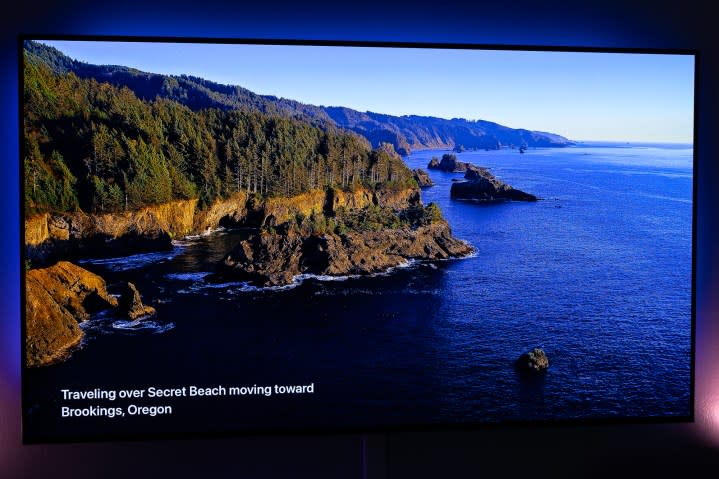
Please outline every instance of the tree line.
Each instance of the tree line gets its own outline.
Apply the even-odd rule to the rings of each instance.
[[[172,100],[158,97],[151,101],[140,100],[130,89],[79,77],[73,73],[56,73],[43,63],[26,54],[24,66],[24,148],[23,152],[25,216],[50,211],[118,212],[179,199],[199,198],[200,208],[241,191],[262,196],[293,196],[313,189],[340,188],[391,188],[413,185],[411,173],[389,143],[375,149],[360,135],[329,125],[319,127],[296,115],[264,113],[256,109],[221,110],[211,108],[195,111]]]

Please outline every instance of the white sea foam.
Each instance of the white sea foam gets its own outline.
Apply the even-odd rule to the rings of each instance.
[[[217,233],[221,233],[225,231],[226,230],[225,228],[220,226],[214,229],[209,228],[205,230],[201,233],[201,236],[205,236],[204,237],[212,235]]]
[[[397,265],[376,273],[366,274],[333,275],[305,273],[294,276],[289,284],[272,286],[257,286],[244,281],[240,281],[216,283],[206,281],[206,277],[212,274],[208,272],[178,273],[167,274],[165,278],[173,280],[186,281],[193,283],[175,292],[179,294],[190,294],[203,293],[207,290],[225,290],[229,294],[265,292],[272,291],[284,291],[294,289],[309,280],[321,282],[340,282],[367,277],[384,277],[392,275],[396,270],[409,268],[423,263],[423,260],[410,259],[404,261]]]
[[[204,280],[204,278],[211,274],[211,272],[189,272],[187,273],[171,273],[166,275],[165,277],[170,280],[187,281],[199,281]]]
[[[123,271],[137,269],[150,264],[172,259],[183,251],[182,247],[175,246],[172,250],[166,251],[147,253],[141,253],[122,257],[81,259],[77,263],[84,264],[100,265],[112,271]]]
[[[315,280],[325,282],[337,282],[346,281],[350,279],[357,278],[361,277],[361,275],[321,275],[306,273],[293,276],[293,283],[301,284],[303,282],[307,280]]]
[[[155,319],[151,316],[145,316],[134,320],[118,319],[114,316],[114,310],[105,310],[93,315],[91,319],[80,323],[80,327],[87,333],[100,334],[100,335],[113,334],[120,332],[127,333],[137,332],[159,334],[170,330],[174,328],[175,324],[171,322],[164,323]]]
[[[187,235],[182,238],[185,240],[194,241],[200,239],[204,237],[208,237],[217,234],[223,234],[226,232],[226,228],[222,227],[215,228],[209,228],[204,230],[198,234]]]
[[[140,318],[134,320],[117,320],[112,323],[112,328],[125,331],[149,331],[155,333],[163,333],[175,327],[175,324],[171,322],[167,323],[161,323],[157,321]]]

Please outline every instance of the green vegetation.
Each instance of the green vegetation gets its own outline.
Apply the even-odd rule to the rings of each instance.
[[[347,230],[358,231],[379,231],[385,229],[396,229],[405,226],[411,226],[410,222],[403,218],[397,213],[387,208],[381,208],[375,205],[364,209],[345,212],[344,211],[337,215],[339,224],[340,222]]]
[[[420,116],[397,116],[368,112],[361,112],[343,107],[326,107],[304,104],[294,100],[267,95],[260,95],[236,85],[224,85],[189,75],[165,75],[140,71],[131,67],[112,65],[94,65],[71,59],[55,48],[33,41],[25,41],[24,45],[27,59],[37,64],[43,64],[60,74],[73,73],[79,77],[110,83],[119,88],[128,88],[142,101],[153,101],[158,98],[176,102],[196,111],[209,108],[218,108],[226,111],[240,109],[300,119],[314,125],[324,128],[331,126],[353,131],[367,139],[374,148],[384,143],[392,144],[397,152],[404,156],[417,148],[443,148],[460,145],[467,149],[497,149],[504,145],[518,145],[524,142],[529,146],[567,146],[571,141],[558,135],[508,128],[498,124],[481,120],[473,121],[457,118],[449,120],[440,118]]]
[[[437,204],[432,202],[427,205],[422,212],[422,217],[420,221],[424,224],[428,224],[442,220],[443,220],[443,216],[441,210]]]
[[[308,216],[298,213],[295,217],[280,225],[267,225],[262,228],[268,234],[283,234],[291,230],[297,231],[304,235],[344,234],[351,231],[356,232],[366,232],[399,229],[414,229],[444,220],[440,209],[435,203],[431,203],[425,207],[418,206],[399,211],[373,205],[365,208],[348,210],[342,207],[337,209],[333,214],[313,213]]]
[[[315,189],[338,188],[404,188],[414,184],[411,173],[389,142],[372,150],[366,138],[330,125],[321,127],[301,116],[266,112],[248,108],[229,111],[213,108],[194,111],[174,100],[158,97],[151,101],[140,100],[130,89],[79,77],[74,73],[57,73],[36,57],[26,53],[24,72],[24,164],[25,216],[51,211],[117,212],[178,199],[198,198],[201,208],[243,190],[258,198],[276,196],[289,197]],[[339,229],[339,224],[321,224],[316,218],[315,230]]]

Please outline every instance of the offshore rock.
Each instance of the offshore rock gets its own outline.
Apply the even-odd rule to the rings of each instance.
[[[440,161],[436,158],[432,158],[428,165],[428,169],[438,169],[445,172],[462,172],[466,171],[469,164],[461,161],[458,161],[456,155],[452,154],[444,154]]]
[[[521,355],[516,361],[515,365],[521,372],[537,373],[545,371],[549,366],[549,361],[544,351],[539,348],[534,348],[534,349]]]
[[[464,178],[469,181],[453,183],[450,192],[450,198],[455,199],[472,200],[486,202],[495,202],[511,200],[514,201],[537,201],[537,197],[533,195],[514,188],[498,179],[486,169],[469,164]]]
[[[141,300],[141,296],[134,284],[130,282],[126,282],[121,289],[118,313],[129,318],[131,320],[135,320],[144,317],[154,315],[156,311],[153,307],[144,305]]]
[[[428,173],[424,170],[420,168],[412,170],[413,176],[417,183],[421,187],[425,187],[434,186],[434,184]]]
[[[61,261],[51,267],[27,271],[25,279],[26,313],[25,361],[27,366],[31,367],[44,365],[63,360],[69,355],[69,350],[80,342],[83,336],[78,322],[88,319],[90,313],[103,309],[117,307],[117,299],[107,293],[105,281],[99,276],[69,262]]]

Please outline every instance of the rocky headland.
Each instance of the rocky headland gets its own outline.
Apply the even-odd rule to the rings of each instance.
[[[25,224],[25,243],[29,268],[26,273],[26,365],[39,366],[64,360],[84,336],[79,324],[96,311],[112,309],[114,316],[136,320],[155,313],[153,308],[142,303],[140,294],[132,283],[112,286],[120,292],[119,299],[107,292],[106,280],[64,259],[95,255],[128,255],[143,250],[168,248],[175,237],[202,233],[220,226],[249,228],[251,233],[227,254],[217,268],[216,276],[240,279],[264,286],[288,285],[300,274],[337,275],[372,274],[407,263],[411,259],[444,259],[465,256],[475,251],[468,243],[455,238],[436,204],[423,205],[418,186],[398,188],[367,188],[314,190],[288,198],[262,198],[257,195],[240,194],[199,211],[196,200],[179,201],[131,212],[97,215],[82,213],[44,214],[27,220]]]
[[[345,198],[337,204],[337,192],[328,193],[324,203],[329,207],[312,211],[309,215],[284,216],[282,221],[276,217],[230,251],[218,269],[218,275],[243,279],[262,286],[280,286],[292,283],[294,277],[302,274],[331,275],[335,276],[376,273],[404,264],[411,259],[443,259],[465,256],[474,251],[466,242],[454,238],[437,205],[423,206],[417,190],[410,188],[390,195],[360,190],[350,195],[351,203]],[[367,198],[362,201],[353,201],[359,198]]]
[[[302,274],[329,275],[335,276],[376,273],[404,264],[410,259],[443,259],[466,256],[474,250],[466,243],[453,237],[447,223],[442,219],[436,219],[425,224],[417,225],[399,223],[392,227],[372,229],[361,231],[343,231],[339,228],[323,231],[312,232],[293,226],[285,227],[284,231],[270,231],[264,229],[243,241],[227,255],[220,269],[221,274],[230,275],[264,286],[277,286],[291,284],[295,276]]]
[[[92,314],[103,310],[112,309],[118,317],[134,319],[155,313],[154,308],[142,304],[139,293],[132,283],[127,283],[122,289],[132,290],[133,294],[129,295],[123,290],[119,300],[108,292],[105,280],[101,277],[67,261],[60,261],[51,267],[28,270],[25,276],[25,362],[28,367],[42,366],[64,360],[68,357],[73,347],[79,344],[84,334],[79,324],[89,319]]]

